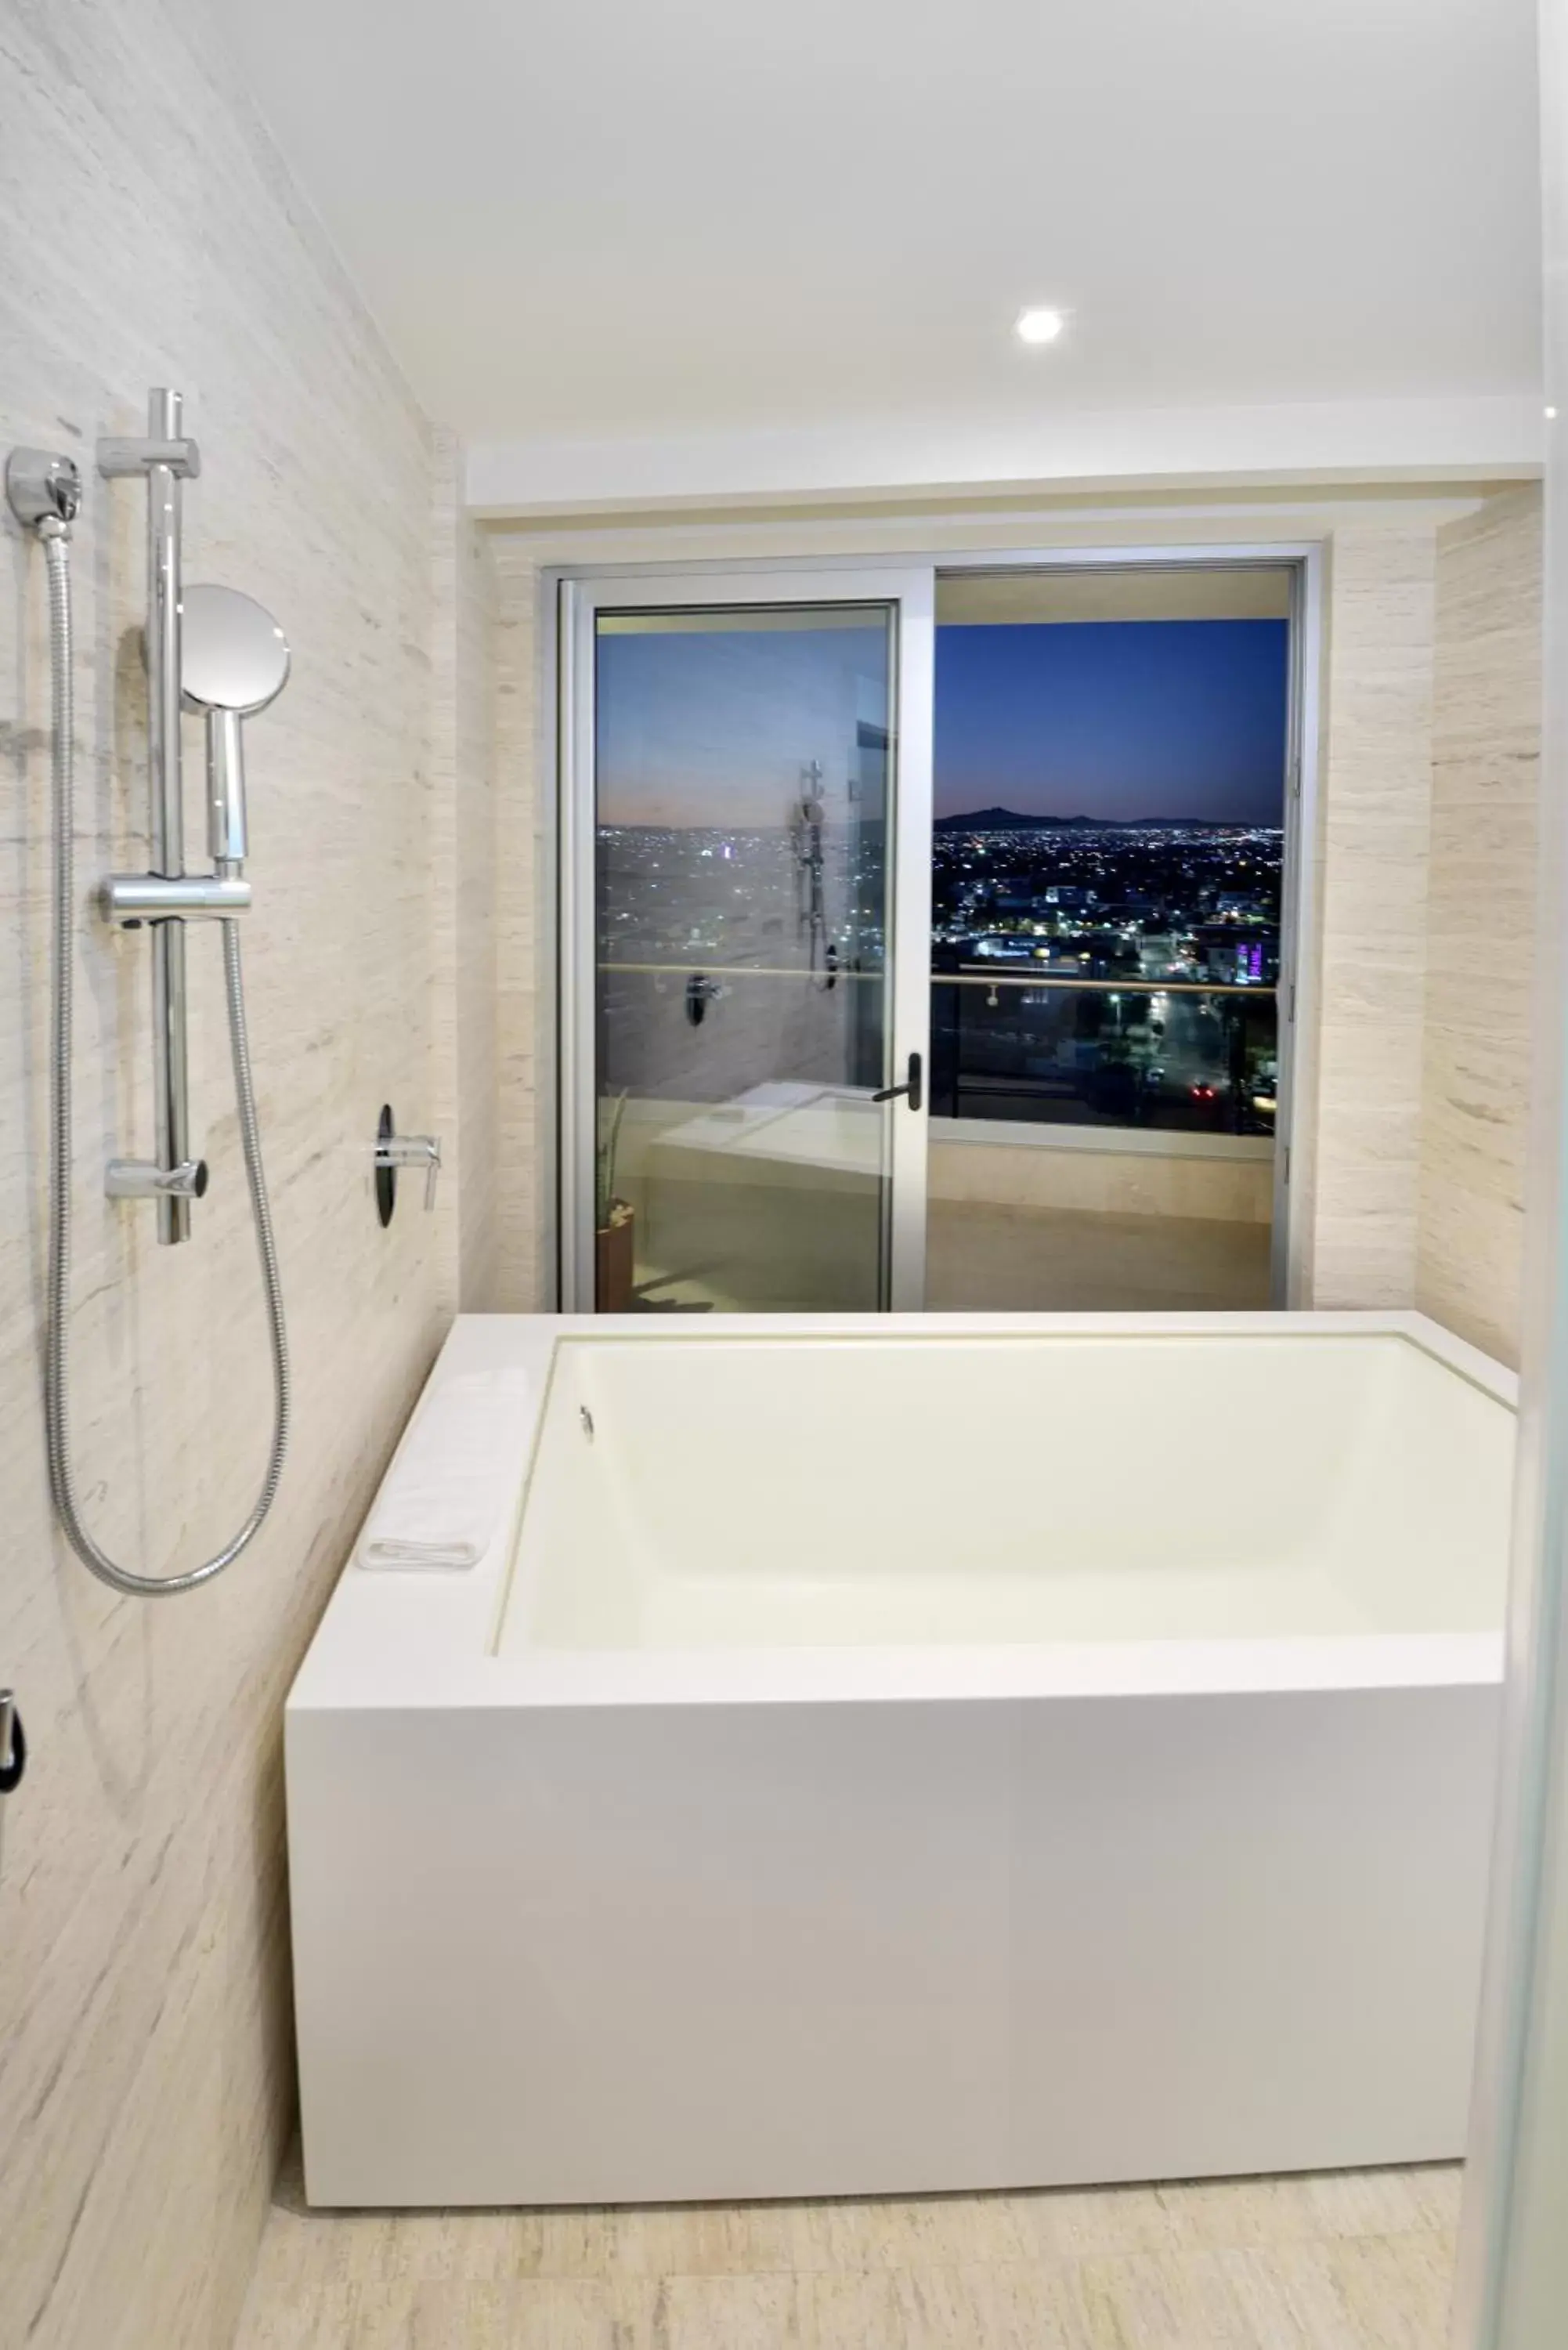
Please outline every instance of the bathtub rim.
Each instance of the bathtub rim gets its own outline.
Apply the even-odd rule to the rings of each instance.
[[[513,1366],[535,1374],[508,1497],[483,1560],[469,1571],[420,1574],[359,1570],[350,1553],[286,1701],[289,1714],[400,1709],[760,1704],[1165,1697],[1498,1685],[1503,1678],[1504,1631],[1282,1638],[950,1646],[494,1651],[556,1344],[564,1339],[699,1345],[723,1339],[853,1341],[1195,1336],[1310,1341],[1314,1336],[1402,1337],[1511,1410],[1518,1410],[1518,1377],[1424,1315],[1403,1309],[1313,1311],[1234,1313],[711,1315],[680,1321],[645,1315],[461,1315],[454,1320],[399,1446],[400,1451],[423,1402],[453,1377]]]

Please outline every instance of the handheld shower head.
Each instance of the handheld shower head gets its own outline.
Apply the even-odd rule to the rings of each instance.
[[[222,874],[237,871],[248,852],[241,721],[265,709],[283,690],[291,670],[289,646],[275,621],[257,601],[238,591],[218,586],[198,585],[186,588],[182,599],[181,689],[183,707],[206,718],[209,840],[215,868]]]

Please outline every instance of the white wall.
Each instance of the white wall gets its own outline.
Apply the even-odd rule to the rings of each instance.
[[[496,518],[601,511],[608,515],[679,504],[923,499],[962,493],[1033,494],[1047,484],[1071,494],[1186,486],[1205,494],[1290,483],[1485,482],[1538,472],[1542,452],[1541,402],[1532,395],[1330,402],[1242,408],[1192,405],[981,417],[956,402],[939,422],[878,415],[858,422],[624,437],[545,438],[478,442],[468,457],[468,498],[476,511]]]

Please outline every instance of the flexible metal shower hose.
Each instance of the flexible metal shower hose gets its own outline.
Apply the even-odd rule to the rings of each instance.
[[[288,1435],[291,1386],[281,1284],[264,1170],[245,1022],[240,942],[235,921],[222,921],[225,992],[241,1140],[256,1235],[271,1344],[275,1394],[274,1432],[264,1481],[255,1504],[239,1530],[220,1551],[190,1570],[168,1575],[146,1575],[119,1566],[98,1545],[82,1521],[68,1448],[72,1125],[71,1095],[74,883],[74,711],[72,618],[68,546],[63,530],[44,534],[49,598],[53,729],[54,931],[49,1249],[46,1386],[47,1445],[51,1489],[58,1516],[74,1550],[91,1571],[119,1592],[148,1596],[187,1591],[222,1573],[249,1544],[271,1509],[280,1480]]]

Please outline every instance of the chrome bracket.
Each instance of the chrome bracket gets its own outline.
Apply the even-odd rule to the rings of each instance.
[[[110,875],[100,887],[98,899],[104,920],[125,930],[161,920],[202,919],[232,919],[251,908],[252,891],[249,881],[236,876],[195,874],[168,877],[150,873]]]
[[[73,458],[28,447],[13,448],[7,458],[5,481],[6,498],[22,527],[37,531],[42,525],[68,527],[80,508],[80,473]]]
[[[205,1159],[183,1161],[170,1170],[161,1169],[155,1162],[115,1158],[108,1163],[105,1184],[106,1196],[117,1200],[201,1200],[208,1189],[209,1172]]]
[[[145,477],[156,467],[164,467],[182,478],[193,479],[200,475],[200,451],[195,440],[188,438],[156,439],[146,437],[110,436],[99,438],[96,445],[96,459],[99,473],[106,479]]]

